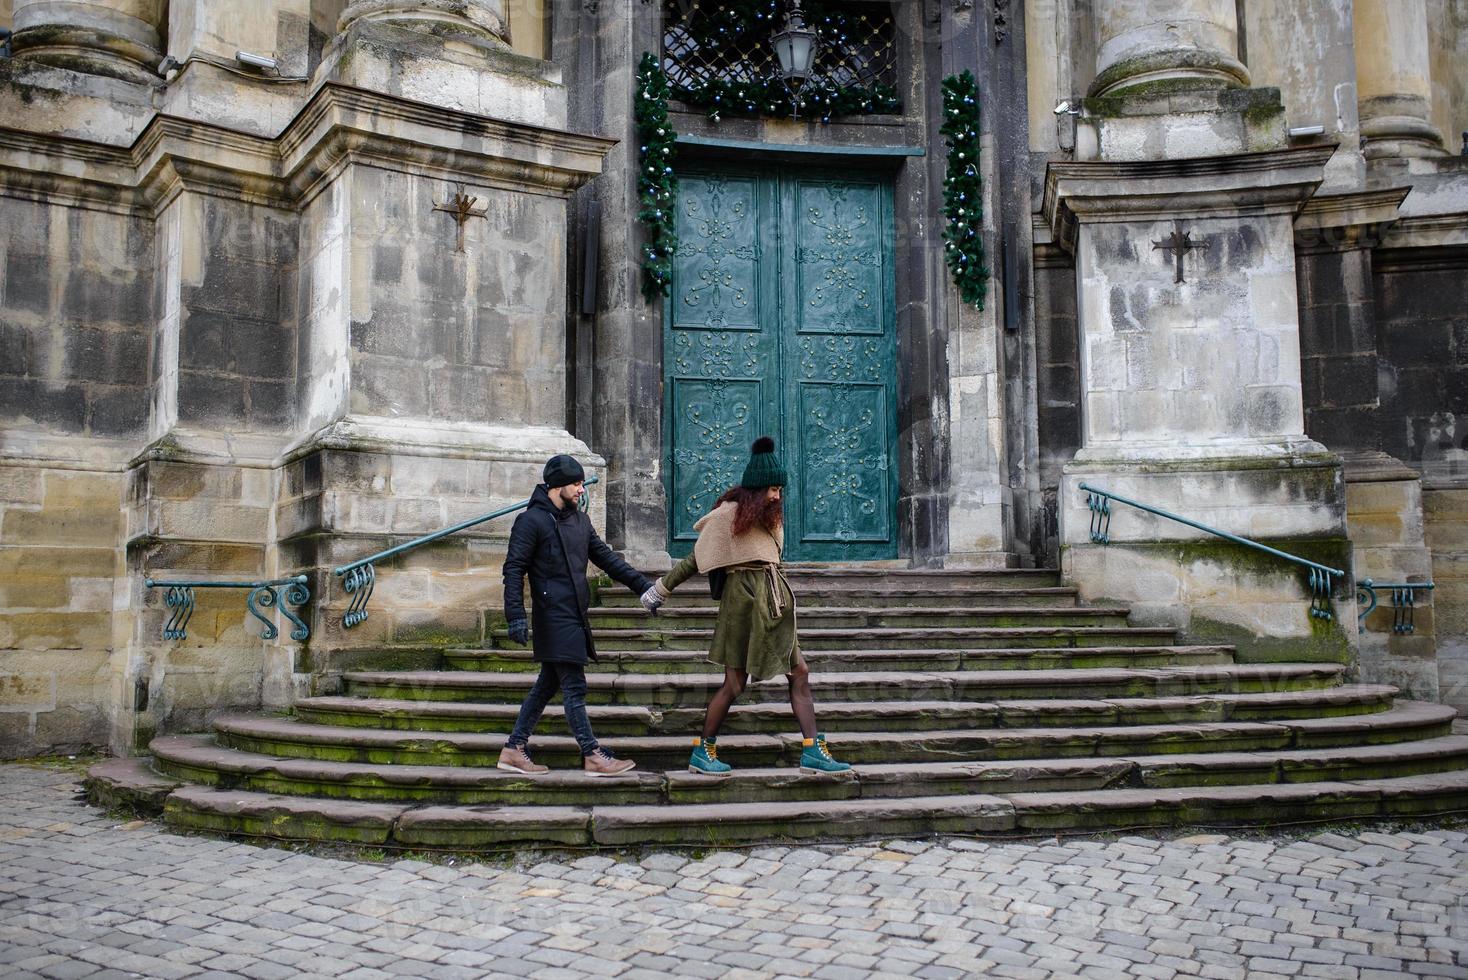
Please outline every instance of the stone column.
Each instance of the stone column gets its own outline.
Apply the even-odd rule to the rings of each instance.
[[[1359,110],[1366,158],[1440,156],[1445,154],[1442,135],[1430,121],[1431,103],[1430,61],[1425,0],[1356,0],[1354,14]]]
[[[388,23],[445,36],[468,35],[493,38],[505,42],[509,41],[509,21],[504,9],[504,0],[350,0],[338,21],[338,32],[344,32],[357,21]]]
[[[165,0],[14,0],[14,32],[10,48],[17,59],[138,82],[160,82],[155,70],[162,56],[160,37]]]
[[[1249,71],[1237,56],[1237,14],[1235,0],[1099,0],[1096,12],[1098,36],[1097,75],[1090,88],[1091,96],[1115,95],[1137,87],[1164,83],[1171,92],[1180,89],[1202,90],[1247,87],[1250,83]]]

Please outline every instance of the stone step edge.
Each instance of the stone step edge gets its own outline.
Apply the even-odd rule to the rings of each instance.
[[[1142,739],[1178,737],[1203,739],[1210,735],[1288,736],[1293,746],[1302,733],[1402,730],[1433,725],[1450,725],[1457,713],[1453,708],[1429,703],[1404,701],[1385,712],[1317,719],[1223,722],[1197,722],[1173,725],[1142,725],[958,729],[911,732],[882,732],[832,733],[832,745],[839,755],[840,741],[887,744],[897,748],[907,744],[958,739],[1055,742],[1092,739],[1098,745],[1130,738]],[[223,735],[257,739],[268,738],[304,745],[349,745],[388,750],[401,750],[426,743],[455,746],[465,751],[494,752],[503,747],[506,733],[408,732],[388,729],[317,725],[293,719],[225,714],[214,719],[215,730]],[[636,752],[675,752],[690,745],[691,735],[610,736],[600,740],[615,754],[632,756]],[[799,734],[732,734],[721,737],[720,744],[734,751],[759,749],[788,753],[799,747]],[[534,742],[544,751],[569,754],[577,743],[569,736],[537,735]]]
[[[1225,675],[1252,679],[1276,677],[1305,677],[1344,673],[1345,665],[1325,662],[1302,663],[1276,663],[1209,665],[1172,665],[1160,667],[1120,667],[982,671],[985,681],[996,684],[1007,680],[1019,682],[1053,682],[1061,686],[1142,678],[1173,679]],[[341,676],[345,683],[386,684],[415,687],[441,685],[451,687],[495,687],[510,681],[527,685],[534,681],[528,672],[474,672],[450,671],[345,671]],[[647,687],[658,681],[664,686],[701,686],[711,690],[723,685],[723,674],[675,674],[661,675],[587,672],[587,685],[599,687],[634,684]],[[813,682],[827,677],[842,684],[919,682],[930,683],[937,679],[971,680],[974,671],[878,671],[812,673]],[[749,687],[786,684],[783,676],[751,683]]]
[[[1091,617],[1124,616],[1131,614],[1130,606],[1076,606],[1072,607],[998,606],[965,607],[943,606],[822,606],[799,602],[797,611],[801,615],[875,616],[890,615],[906,616],[921,615],[945,616],[957,613],[988,616],[1013,615],[1025,616],[1076,615]],[[628,615],[655,620],[690,617],[712,617],[717,615],[719,606],[715,604],[666,606],[655,616],[639,605],[626,607],[594,606],[588,611],[592,614]]]
[[[1418,763],[1439,760],[1449,769],[1468,769],[1468,735],[1448,735],[1414,742],[1342,747],[1192,754],[1132,755],[1097,757],[980,761],[957,760],[911,764],[858,764],[836,779],[856,785],[852,796],[863,798],[860,787],[867,782],[884,787],[908,778],[920,788],[924,782],[970,778],[976,781],[1002,773],[1048,770],[1084,775],[1105,772],[1109,788],[1145,787],[1149,772],[1272,771],[1272,777],[1249,785],[1300,782],[1284,778],[1288,772],[1315,768]],[[677,769],[640,769],[616,778],[591,777],[576,769],[558,769],[535,777],[489,768],[331,761],[282,757],[219,746],[207,734],[157,737],[148,746],[156,761],[244,777],[271,772],[290,778],[340,784],[364,779],[407,786],[431,784],[468,788],[507,784],[538,783],[557,788],[636,787],[659,795],[663,805],[678,805],[668,798],[673,784],[713,787],[775,779],[814,783],[834,777],[803,773],[792,767],[740,767],[728,777],[708,777]],[[177,779],[153,772],[160,784]]]
[[[1041,655],[1152,656],[1187,654],[1196,655],[1233,655],[1238,648],[1229,644],[1169,644],[1165,645],[1066,647],[1010,647],[974,648],[928,647],[917,649],[904,648],[822,649],[803,651],[803,655],[813,660],[832,660],[847,656],[863,657],[920,658],[927,656],[1016,657]],[[703,651],[653,648],[645,650],[616,649],[597,652],[602,661],[631,659],[643,656],[668,660],[698,660]],[[443,651],[445,656],[459,659],[488,658],[522,658],[529,661],[533,654],[529,647],[492,648],[474,647],[450,647]]]
[[[591,806],[413,806],[294,797],[187,786],[172,791],[165,800],[165,819],[176,826],[288,840],[333,840],[362,844],[495,850],[531,842],[586,847],[650,844],[699,846],[781,839],[832,839],[921,834],[1041,835],[1179,826],[1265,826],[1296,822],[1336,823],[1366,819],[1417,818],[1468,812],[1468,769],[1454,772],[1384,779],[1239,786],[970,795],[780,803]]]
[[[1203,708],[1215,703],[1236,707],[1257,708],[1298,701],[1302,707],[1368,703],[1396,697],[1400,690],[1390,685],[1358,684],[1334,687],[1269,693],[1223,693],[1175,697],[1142,698],[1048,699],[979,702],[949,701],[868,701],[830,702],[824,707],[853,712],[908,708],[916,711],[940,708],[953,711],[1042,713],[1051,705],[1056,710],[1135,711],[1145,707],[1186,709],[1190,707]],[[407,700],[339,695],[326,695],[298,699],[294,707],[326,711],[352,710],[370,714],[409,713],[427,717],[436,716],[462,718],[507,716],[512,718],[518,715],[519,703],[501,703]],[[587,705],[588,711],[596,717],[659,721],[667,710],[687,711],[691,708],[658,708],[642,705]],[[789,709],[773,702],[734,704],[730,713],[754,713]],[[561,712],[559,703],[548,705],[547,715]]]

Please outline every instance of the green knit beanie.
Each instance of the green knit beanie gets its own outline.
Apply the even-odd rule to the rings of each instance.
[[[786,472],[774,454],[775,446],[773,439],[764,435],[754,442],[751,450],[752,454],[741,479],[740,486],[749,489],[759,489],[774,486],[784,487],[786,480]]]

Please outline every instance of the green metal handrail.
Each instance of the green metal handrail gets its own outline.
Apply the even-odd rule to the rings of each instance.
[[[336,575],[343,578],[345,591],[353,597],[343,618],[343,627],[349,629],[366,620],[369,614],[366,607],[375,586],[377,563],[475,526],[526,508],[530,502],[529,498],[517,503],[417,538],[334,569]],[[583,493],[579,507],[585,512],[589,504],[589,493]],[[593,475],[583,482],[587,486],[599,483],[599,478]]]
[[[1415,630],[1415,601],[1417,591],[1430,592],[1435,589],[1434,583],[1380,583],[1368,578],[1357,582],[1357,604],[1366,606],[1358,614],[1358,632],[1365,632],[1364,619],[1378,607],[1378,590],[1390,590],[1394,615],[1393,632],[1400,634],[1412,634]]]
[[[164,600],[172,613],[161,629],[164,640],[182,640],[187,638],[186,627],[195,607],[194,588],[242,588],[251,590],[246,599],[248,611],[264,624],[263,639],[274,639],[279,635],[276,627],[261,614],[259,607],[276,608],[295,625],[290,636],[299,642],[309,639],[310,627],[282,603],[278,588],[285,585],[284,602],[299,607],[310,601],[306,575],[300,574],[292,577],[255,582],[187,580],[157,580],[145,577],[144,587],[169,589]]]
[[[1111,514],[1109,502],[1113,500],[1299,565],[1308,569],[1311,598],[1310,616],[1327,620],[1335,618],[1331,607],[1334,578],[1345,578],[1345,572],[1222,530],[1217,529],[1155,507],[1082,483],[1078,487],[1087,492],[1087,505],[1091,512],[1090,537],[1092,542],[1105,545],[1110,542],[1109,529]]]

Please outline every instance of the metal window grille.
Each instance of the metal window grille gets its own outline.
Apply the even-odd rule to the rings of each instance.
[[[752,3],[727,0],[664,0],[663,67],[675,92],[697,91],[712,83],[762,83],[778,77],[779,65],[769,38],[784,26],[786,0],[758,0]],[[818,33],[819,47],[807,86],[828,89],[897,85],[896,28],[890,3],[855,0],[807,0],[803,5],[808,25]]]

